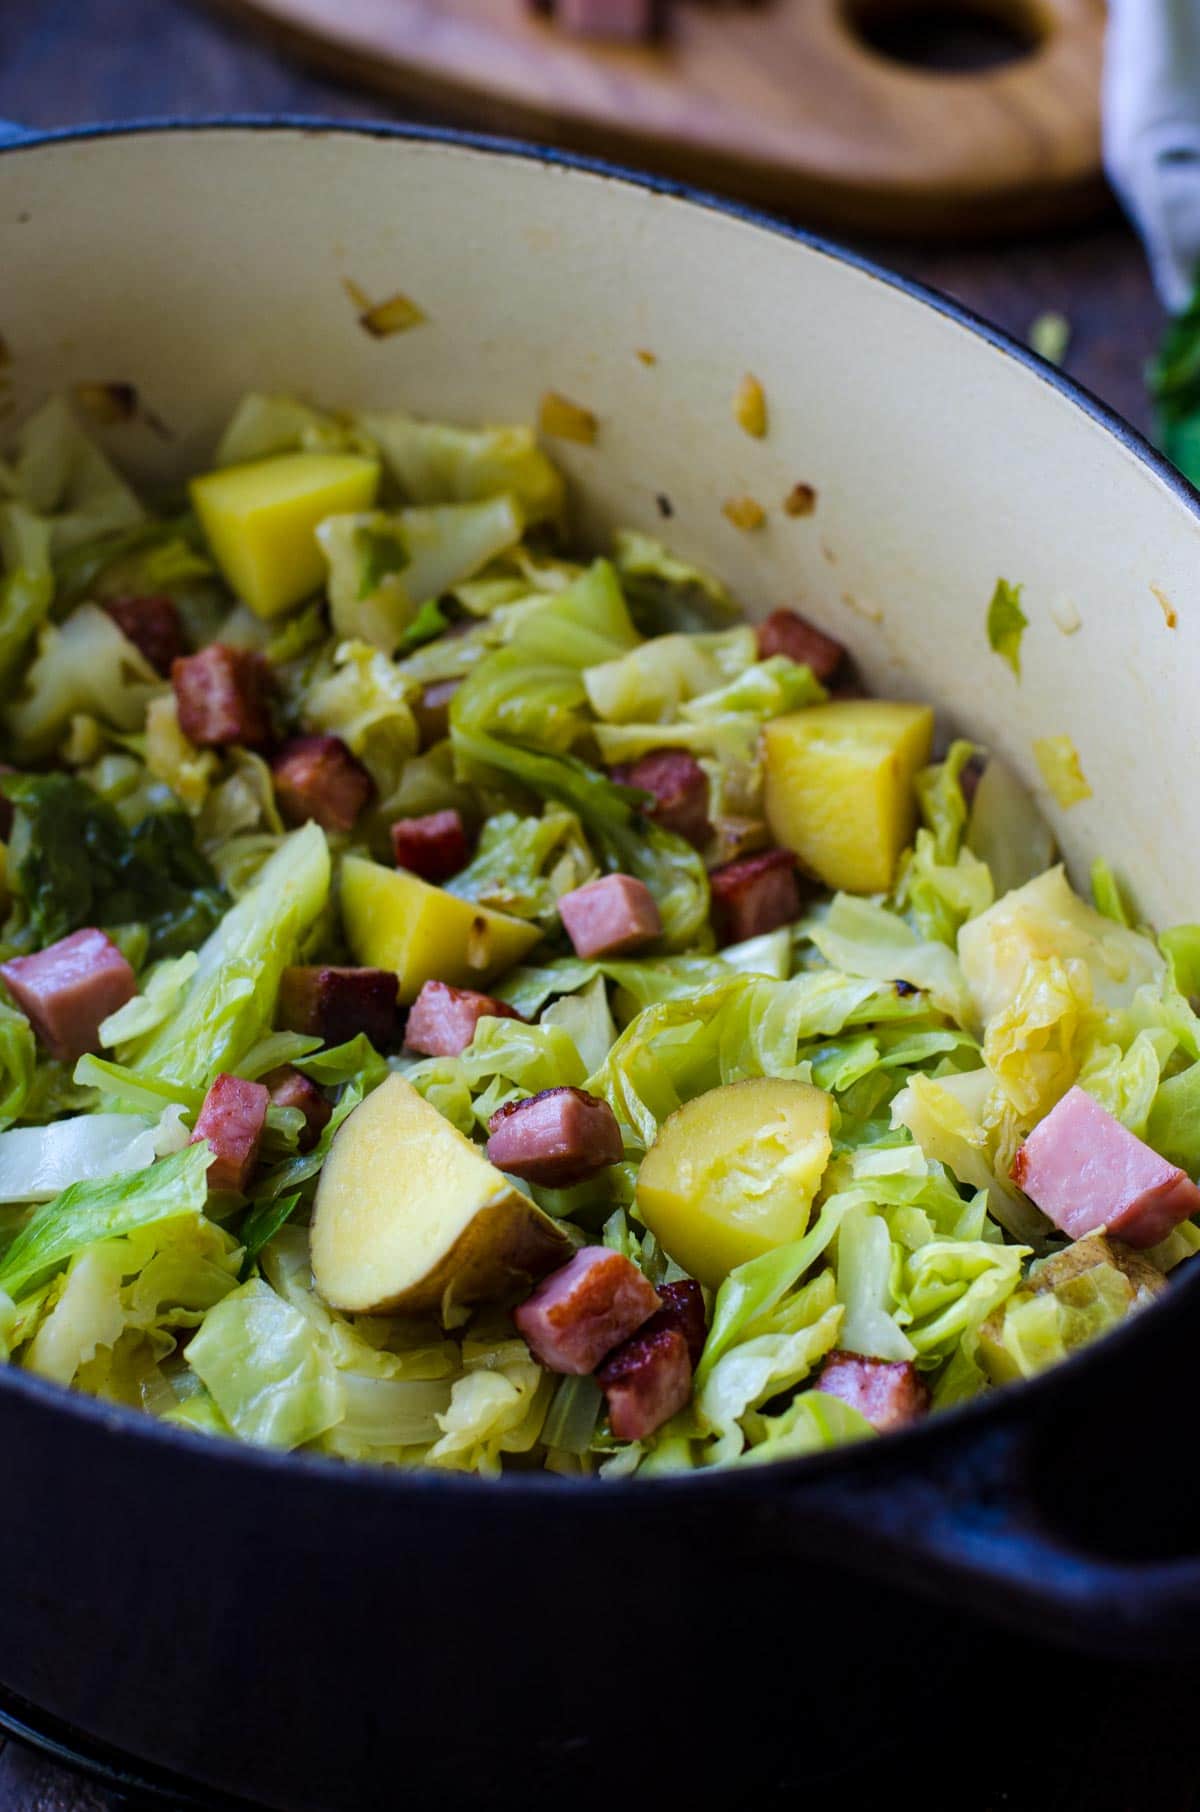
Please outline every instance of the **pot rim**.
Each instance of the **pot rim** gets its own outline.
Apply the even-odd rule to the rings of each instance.
[[[654,1477],[608,1480],[517,1470],[492,1478],[435,1468],[402,1468],[260,1447],[167,1424],[137,1409],[100,1400],[7,1364],[0,1364],[0,1400],[11,1391],[48,1410],[93,1424],[134,1446],[146,1440],[209,1455],[211,1459],[276,1475],[284,1484],[301,1469],[313,1487],[325,1480],[382,1493],[465,1494],[569,1498],[576,1513],[583,1502],[608,1505],[618,1499],[677,1508],[682,1500],[710,1503],[751,1485],[814,1486],[830,1476],[864,1483],[881,1467],[932,1468],[939,1453],[974,1435],[984,1421],[997,1433],[1024,1419],[1027,1409],[1042,1417],[1055,1398],[1078,1389],[1085,1371],[1120,1365],[1141,1336],[1143,1316],[1187,1315],[1200,1300],[1199,1262],[1160,1299],[1102,1339],[1039,1375],[980,1396],[886,1436],[746,1469],[736,1465]],[[156,117],[43,130],[18,128],[18,136],[0,144],[0,156],[17,156],[61,144],[158,135],[234,131],[313,137],[370,138],[433,146],[561,168],[731,218],[846,266],[928,308],[1031,372],[1135,456],[1200,523],[1200,492],[1150,441],[1092,392],[1024,344],[956,300],[849,247],[762,210],[670,178],[530,141],[422,123],[342,120],[321,116],[253,113],[175,118]]]

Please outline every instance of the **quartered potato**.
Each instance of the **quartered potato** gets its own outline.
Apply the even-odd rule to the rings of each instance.
[[[191,482],[191,498],[213,556],[231,587],[259,617],[271,618],[297,604],[320,588],[326,577],[325,560],[316,539],[315,529],[325,517],[371,507],[381,478],[379,463],[361,456],[296,452],[218,470]]]
[[[724,1085],[689,1101],[665,1121],[639,1172],[636,1196],[638,1213],[671,1258],[700,1281],[716,1289],[732,1268],[805,1234],[813,1199],[831,1152],[832,1100],[823,1090],[799,1081],[765,1078]]]
[[[935,716],[929,706],[894,701],[866,699],[833,701],[771,720],[764,727],[766,814],[776,842],[792,850],[819,879],[832,889],[858,893],[884,892],[892,886],[900,854],[912,839],[916,821],[915,775],[930,760]]]
[[[399,998],[401,1005],[411,1004],[426,981],[438,980],[453,986],[481,987],[518,963],[541,938],[540,927],[462,899],[402,869],[394,870],[361,857],[347,857],[342,864],[341,907],[345,932],[356,962],[364,966],[393,970],[400,978]]]
[[[404,1079],[392,1074],[350,1114],[334,1138],[319,1180],[311,1232],[313,1278],[329,1305],[350,1313],[422,1313],[505,1296],[545,1274],[568,1258],[571,1246],[566,1234]]]

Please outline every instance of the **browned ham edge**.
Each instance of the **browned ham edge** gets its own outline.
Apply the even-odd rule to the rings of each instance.
[[[798,664],[807,665],[817,680],[824,683],[832,679],[842,666],[847,652],[843,644],[823,632],[798,613],[788,608],[779,608],[770,615],[757,627],[757,647],[759,658],[764,659],[780,655]]]
[[[584,1247],[564,1266],[550,1274],[514,1312],[514,1322],[535,1356],[551,1371],[581,1376],[593,1372],[602,1359],[643,1325],[659,1306],[659,1296],[631,1260],[605,1247]]]
[[[213,1155],[207,1173],[208,1188],[213,1191],[244,1192],[256,1164],[270,1099],[266,1085],[222,1073],[217,1076],[209,1089],[196,1122],[191,1144],[207,1139]]]
[[[106,601],[103,608],[124,635],[139,651],[151,667],[165,678],[170,672],[174,661],[187,655],[187,644],[176,607],[171,597],[155,595],[117,598]]]
[[[1200,1211],[1200,1191],[1183,1170],[1167,1161],[1123,1125],[1082,1088],[1075,1086],[1066,1093],[1017,1150],[1010,1176],[1052,1222],[1074,1240],[1101,1228],[1133,1247],[1144,1248],[1158,1244],[1181,1222]]]
[[[259,749],[271,740],[269,697],[271,679],[269,665],[260,653],[214,642],[195,654],[175,659],[171,668],[171,680],[177,702],[180,728],[192,743],[204,747],[237,744]]]
[[[469,859],[469,843],[461,816],[457,810],[448,809],[425,815],[398,820],[390,826],[395,864],[434,884],[448,879],[464,867]]]
[[[305,1127],[299,1138],[298,1148],[302,1153],[313,1149],[332,1114],[332,1107],[317,1085],[292,1066],[285,1065],[271,1072],[262,1079],[269,1091],[271,1104],[282,1107],[297,1108],[305,1117]]]
[[[713,921],[722,943],[736,943],[763,934],[793,922],[800,915],[801,899],[792,852],[775,848],[721,866],[710,873]]]
[[[645,1439],[686,1406],[691,1396],[693,1371],[686,1338],[677,1328],[651,1325],[659,1321],[657,1314],[646,1327],[617,1349],[595,1374],[605,1397],[611,1430],[616,1439],[632,1441]]]
[[[616,765],[611,771],[614,781],[652,794],[654,802],[648,815],[661,827],[678,835],[698,847],[706,842],[711,832],[708,816],[709,781],[699,763],[686,751],[661,749],[652,751],[636,762]]]
[[[385,1048],[394,1041],[397,1025],[398,978],[393,971],[332,965],[297,966],[283,970],[276,1017],[279,1028],[317,1036],[330,1045],[340,1044],[362,1033],[378,1048]]]
[[[623,1143],[618,1123],[608,1103],[577,1088],[559,1086],[504,1106],[489,1121],[488,1158],[496,1167],[544,1187],[564,1187],[584,1180],[623,1157]]]
[[[373,784],[368,772],[339,737],[324,735],[304,735],[287,741],[274,757],[271,766],[277,804],[283,821],[293,827],[313,820],[326,832],[350,832],[373,792]]]

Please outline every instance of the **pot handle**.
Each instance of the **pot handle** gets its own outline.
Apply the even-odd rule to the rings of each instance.
[[[830,1474],[788,1505],[791,1537],[840,1557],[851,1547],[855,1568],[1037,1635],[1101,1654],[1155,1661],[1200,1654],[1200,1474],[1187,1417],[1188,1391],[1200,1345],[1200,1266],[1134,1323],[1025,1388],[997,1394],[990,1410],[966,1422],[935,1417],[910,1438],[869,1444],[853,1476]]]

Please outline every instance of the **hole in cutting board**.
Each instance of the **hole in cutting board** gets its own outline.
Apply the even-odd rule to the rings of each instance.
[[[844,0],[844,13],[851,31],[866,47],[893,62],[930,73],[977,73],[1019,61],[1035,52],[1046,36],[1045,22],[1037,10],[1018,1],[956,0]]]

